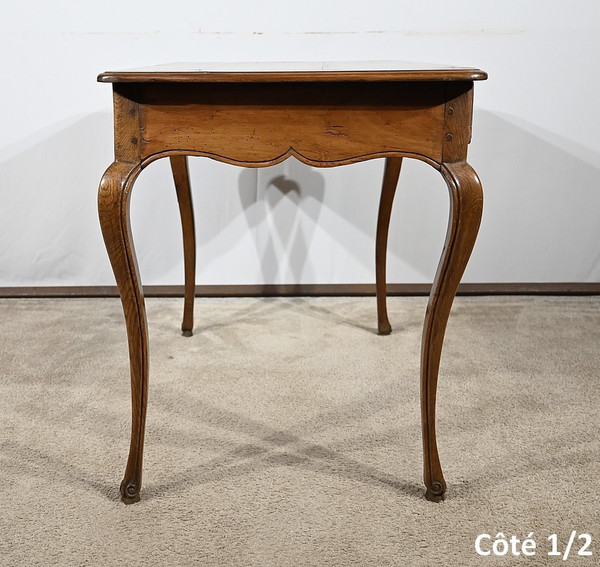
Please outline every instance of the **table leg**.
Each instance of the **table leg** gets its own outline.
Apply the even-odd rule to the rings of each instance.
[[[387,335],[391,333],[392,329],[388,319],[386,296],[386,267],[388,236],[393,201],[399,178],[402,162],[402,157],[396,158],[386,158],[378,216],[376,238],[376,285],[378,328],[379,335]]]
[[[196,253],[195,228],[193,206],[187,159],[187,156],[170,156],[170,160],[177,196],[181,220],[183,236],[185,284],[184,301],[184,311],[181,329],[184,336],[192,336],[195,287]]]
[[[120,489],[123,502],[128,503],[138,502],[142,479],[142,465],[148,382],[148,336],[144,300],[130,227],[129,206],[131,188],[140,171],[139,164],[114,162],[106,171],[101,181],[98,196],[98,206],[100,222],[105,243],[119,290],[126,322],[129,348],[132,402],[132,425],[130,451],[125,473]]]
[[[422,427],[424,451],[424,481],[427,489],[426,498],[431,501],[440,501],[445,493],[446,485],[440,464],[436,440],[435,425],[436,393],[440,360],[445,329],[457,288],[468,261],[476,239],[482,214],[483,194],[480,180],[475,172],[467,162],[443,164],[441,170],[450,191],[450,219],[444,248],[428,303],[422,341],[421,378],[421,395]]]

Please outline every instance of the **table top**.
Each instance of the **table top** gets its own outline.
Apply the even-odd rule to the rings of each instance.
[[[475,68],[465,68],[400,61],[361,61],[359,62],[270,62],[226,63],[175,63],[118,71],[108,71],[98,75],[98,81],[108,83],[135,83],[154,82],[187,83],[210,82],[214,83],[277,82],[308,82],[363,81],[470,81],[487,79],[487,73]]]

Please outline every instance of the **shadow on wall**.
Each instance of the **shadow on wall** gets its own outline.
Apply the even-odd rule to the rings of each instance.
[[[478,170],[482,179],[485,195],[484,216],[477,245],[466,275],[469,281],[600,281],[600,155],[570,140],[516,118],[486,111],[476,111],[474,118],[474,142],[470,151],[469,160]]]
[[[79,119],[66,121],[41,132],[0,154],[0,286],[23,285],[74,285],[97,282],[100,274],[110,274],[110,266],[106,257],[97,219],[96,192],[101,175],[112,160],[112,115],[108,112],[97,112]]]
[[[374,281],[374,241],[383,160],[319,171],[292,159],[269,169],[241,169],[204,160],[191,160],[191,166],[200,253],[198,270],[204,282],[207,274],[220,283],[231,283],[234,274],[244,283],[312,282]],[[600,157],[586,148],[520,120],[477,110],[470,159],[482,178],[485,192],[484,220],[465,281],[600,281]],[[114,283],[97,221],[96,190],[103,171],[112,160],[112,117],[103,111],[40,133],[0,162],[0,285],[93,285]],[[413,160],[405,160],[395,203],[390,231],[388,282],[431,281],[438,260],[446,227],[448,200],[442,179],[434,169]],[[156,284],[182,282],[183,276],[180,230],[176,199],[167,159],[158,161],[140,176],[133,193],[132,222],[144,282]]]
[[[239,177],[239,194],[248,227],[256,235],[255,244],[260,260],[260,268],[265,282],[276,282],[281,280],[281,271],[288,271],[292,276],[292,281],[297,282],[318,277],[311,268],[309,253],[323,204],[325,189],[325,181],[323,175],[311,168],[305,167],[296,160],[291,159],[286,162],[267,169],[244,169]]]
[[[232,180],[225,178],[220,191],[212,191],[210,196],[202,191],[207,173],[198,162],[203,160],[191,160],[192,183],[195,188],[198,244],[206,247],[200,254],[200,272],[229,254],[232,259],[241,239],[251,233],[251,261],[245,266],[251,270],[258,265],[259,272],[258,281],[270,283],[335,283],[341,281],[339,275],[345,276],[345,281],[374,283],[374,240],[383,170],[383,160],[373,160],[369,162],[333,168],[313,168],[291,158],[274,167],[242,169],[237,178],[239,201],[232,203]],[[397,196],[399,216],[404,228],[400,238],[390,237],[389,256],[400,258],[405,251],[414,251],[412,272],[425,273],[421,278],[424,282],[432,275],[439,257],[447,221],[448,200],[441,176],[430,166],[408,159],[401,183],[405,194]],[[220,209],[222,200],[230,200],[227,219],[205,212]],[[426,202],[428,210],[419,210],[419,193],[428,200],[432,196],[433,204]],[[223,227],[237,227],[229,232]],[[225,177],[231,174],[223,170]]]

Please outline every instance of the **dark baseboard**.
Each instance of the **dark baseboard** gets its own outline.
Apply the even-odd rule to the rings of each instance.
[[[196,287],[196,297],[274,297],[313,296],[375,296],[375,284],[271,284],[269,285],[201,285]],[[584,283],[542,282],[544,283],[464,283],[459,286],[458,294],[474,296],[481,295],[600,295],[600,282]],[[57,287],[0,287],[0,298],[33,298],[118,297],[117,286],[59,286]],[[388,296],[424,296],[429,294],[432,284],[388,284]],[[144,286],[145,297],[183,297],[183,285],[172,286]]]

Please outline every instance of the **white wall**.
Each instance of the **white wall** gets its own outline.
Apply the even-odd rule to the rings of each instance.
[[[480,67],[490,73],[489,81],[476,84],[474,130],[469,159],[481,175],[487,200],[479,239],[464,282],[600,281],[600,113],[597,57],[600,52],[600,3],[595,0],[413,1],[375,0],[359,4],[343,1],[305,0],[299,3],[186,0],[132,2],[113,0],[99,2],[3,0],[0,33],[2,84],[0,96],[0,285],[98,285],[114,283],[96,219],[96,188],[103,171],[112,160],[111,86],[95,83],[100,71],[176,61],[357,60],[397,59]],[[198,283],[345,283],[374,281],[373,240],[382,167],[380,160],[334,169],[312,169],[291,160],[272,169],[245,170],[201,159],[191,160],[199,246]],[[390,238],[389,282],[424,282],[432,279],[443,241],[448,204],[447,191],[438,173],[422,163],[407,160],[396,198]],[[180,228],[175,197],[167,161],[153,163],[138,179],[133,198],[133,225],[144,284],[182,283]],[[299,191],[284,191],[295,184]]]

